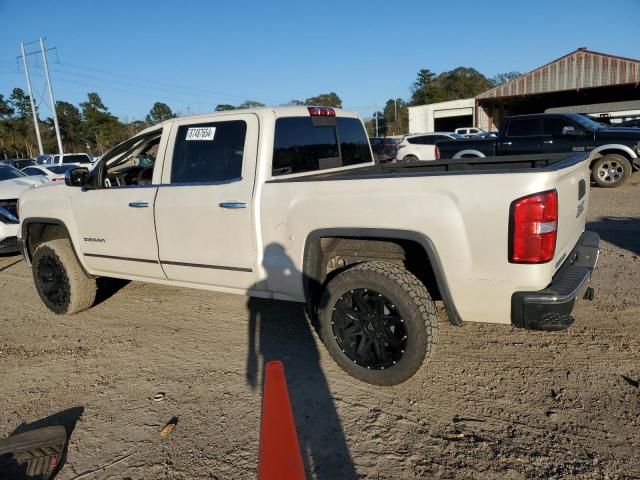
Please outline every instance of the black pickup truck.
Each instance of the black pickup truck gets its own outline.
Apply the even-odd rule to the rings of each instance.
[[[487,157],[507,155],[576,152],[591,152],[591,174],[593,182],[602,187],[619,187],[630,177],[633,170],[640,169],[640,129],[606,127],[580,114],[567,114],[537,114],[508,117],[502,123],[497,138],[469,139],[437,142],[441,158],[454,158]]]

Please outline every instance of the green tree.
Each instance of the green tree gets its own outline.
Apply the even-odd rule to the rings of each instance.
[[[247,100],[236,107],[239,109],[254,108],[262,107],[267,106],[263,103],[253,100]]]
[[[383,115],[387,122],[388,127],[386,133],[388,135],[397,135],[405,133],[408,133],[408,105],[403,99],[399,98],[387,100],[383,111]]]
[[[443,101],[445,98],[444,94],[441,90],[436,77],[436,74],[428,69],[421,69],[418,73],[416,79],[412,85],[411,90],[412,94],[411,99],[411,105],[421,105]]]
[[[489,81],[492,87],[495,87],[503,84],[522,76],[522,72],[513,71],[507,72],[497,74],[492,77]]]
[[[100,97],[96,92],[90,92],[87,96],[87,101],[80,104],[82,114],[84,137],[88,149],[94,154],[102,154],[108,149],[127,138],[127,128],[115,116],[110,113]]]
[[[303,106],[307,104],[303,101],[297,99],[293,99],[291,100],[284,105],[287,106]]]
[[[367,133],[370,137],[378,137],[385,136],[387,132],[388,127],[387,122],[382,112],[378,111],[373,113],[372,118],[365,122],[365,126]],[[376,132],[376,117],[377,119],[377,127],[378,127]]]
[[[153,106],[146,117],[146,122],[151,125],[155,125],[169,119],[177,117],[176,116],[168,105],[162,102],[155,102]]]
[[[30,98],[21,88],[14,88],[9,98],[12,107],[19,118],[24,118],[31,115],[31,111]]]
[[[215,110],[216,112],[225,111],[235,110],[237,108],[236,107],[230,104],[218,104],[215,108]]]
[[[342,101],[340,97],[334,92],[330,92],[317,95],[306,99],[304,103],[307,105],[320,106],[324,106],[338,108],[342,108]]]
[[[473,68],[465,67],[458,67],[451,71],[441,73],[436,79],[440,90],[444,95],[444,101],[474,97],[479,94],[491,88],[491,83],[485,76]]]
[[[74,151],[83,150],[83,130],[82,119],[80,111],[77,107],[70,103],[63,101],[56,101],[56,109],[60,131],[65,151]]]
[[[5,100],[4,96],[0,93],[0,119],[5,119],[9,118],[14,114],[14,110],[10,104],[9,101]]]

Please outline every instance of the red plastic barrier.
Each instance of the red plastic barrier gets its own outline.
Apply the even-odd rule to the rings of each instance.
[[[283,364],[279,361],[269,361],[265,367],[265,375],[260,436],[258,474],[258,480],[301,480],[305,478],[304,469],[289,397]]]

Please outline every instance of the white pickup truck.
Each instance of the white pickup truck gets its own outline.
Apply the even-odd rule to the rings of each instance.
[[[31,263],[37,291],[48,308],[59,314],[71,314],[89,308],[95,299],[97,277],[114,277],[306,303],[312,320],[317,322],[321,338],[337,363],[352,376],[380,386],[404,382],[420,368],[437,341],[438,325],[433,300],[442,300],[451,324],[460,325],[465,321],[510,324],[528,329],[559,330],[571,325],[574,301],[593,295],[589,283],[599,252],[599,236],[584,230],[589,191],[588,154],[485,158],[375,165],[363,123],[355,113],[324,107],[286,107],[243,110],[172,119],[144,131],[105,154],[92,172],[79,168],[67,172],[66,186],[28,190],[19,200],[19,243],[26,261]]]

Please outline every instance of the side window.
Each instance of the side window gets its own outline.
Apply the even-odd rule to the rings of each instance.
[[[91,184],[98,188],[108,188],[134,186],[151,185],[156,158],[161,137],[161,131],[155,131],[143,135],[134,137],[118,145],[105,154],[94,171],[99,173],[91,175]],[[63,172],[67,170],[67,165],[53,167]]]
[[[566,120],[560,117],[551,117],[549,118],[545,118],[543,122],[544,126],[544,135],[549,135],[553,137],[562,137],[562,131],[565,126],[574,126]]]
[[[429,145],[434,145],[436,140],[436,136],[432,135],[422,136],[422,144]]]
[[[530,119],[517,119],[511,120],[508,129],[507,133],[507,137],[518,137],[537,136],[541,135],[542,126],[541,124],[541,120],[536,118],[532,118]]]
[[[244,149],[247,126],[243,120],[185,125],[179,127],[177,131],[171,169],[171,183],[207,183],[227,181],[241,178]]]
[[[30,176],[46,175],[41,170],[34,168],[27,168],[22,171],[27,175]]]
[[[331,119],[314,124],[313,117],[284,117],[276,120],[272,169],[272,176],[315,171],[363,163],[367,163],[372,161],[368,138],[361,122],[354,118],[335,118],[335,125]]]

